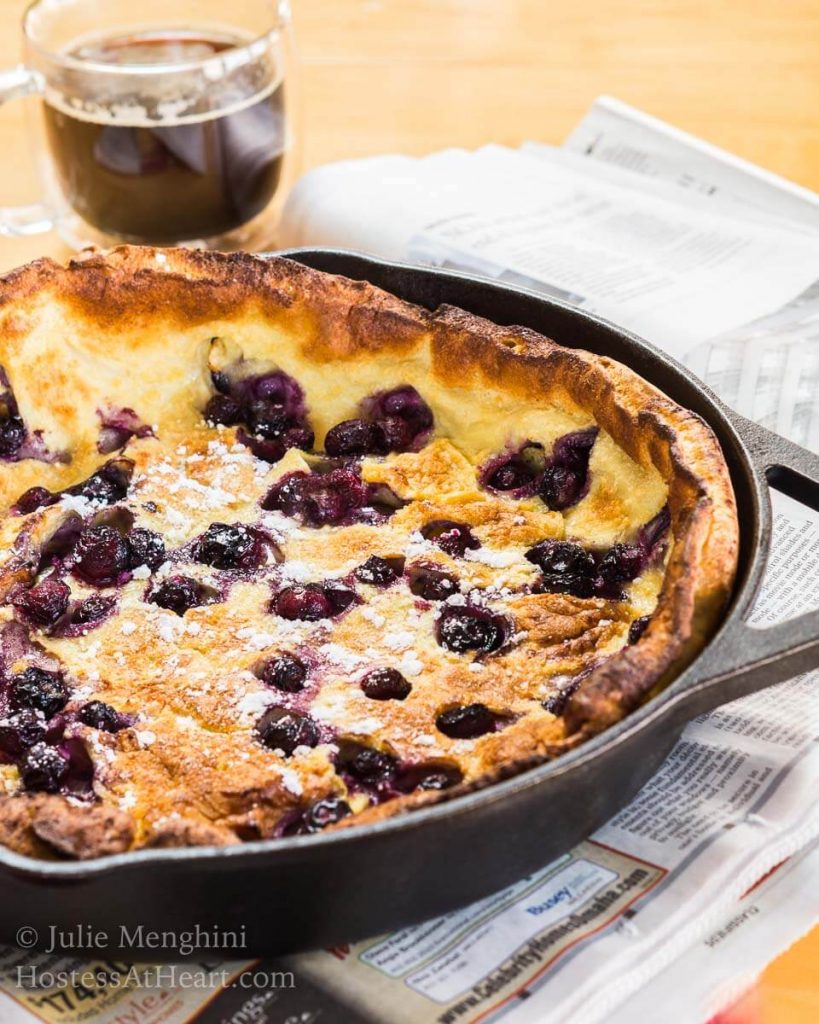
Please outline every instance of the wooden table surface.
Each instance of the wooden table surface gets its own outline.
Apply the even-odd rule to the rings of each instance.
[[[492,141],[515,145],[526,138],[559,143],[599,93],[610,93],[808,187],[819,188],[819,2],[815,0],[571,0],[565,4],[540,0],[293,0],[301,64],[304,167],[332,160],[390,151],[420,154],[450,145],[473,146]],[[768,970],[759,989],[738,1010],[742,1020],[779,1024],[814,1024],[819,1018],[819,929]],[[26,151],[22,103],[0,110],[0,206],[37,198],[32,163]],[[0,271],[44,254],[65,257],[66,250],[54,235],[25,239],[0,238]],[[0,67],[16,63],[19,51],[18,24],[24,0],[0,0]]]

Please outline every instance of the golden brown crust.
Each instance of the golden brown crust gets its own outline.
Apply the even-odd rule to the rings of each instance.
[[[606,728],[637,706],[653,688],[681,669],[702,647],[729,598],[737,563],[738,531],[735,502],[727,467],[714,434],[700,418],[676,404],[632,371],[610,359],[579,350],[568,350],[525,328],[501,328],[461,310],[445,308],[436,312],[436,370],[454,387],[479,363],[479,373],[488,380],[502,380],[505,388],[525,400],[535,391],[544,398],[561,391],[573,402],[588,411],[634,460],[655,465],[669,485],[668,503],[674,540],[652,625],[639,646],[625,648],[594,671],[573,694],[566,714],[570,734],[582,729],[587,736]]]
[[[4,800],[0,817],[0,842],[19,852],[45,859],[60,857],[82,859],[124,852],[132,845],[134,834],[133,822],[128,814],[113,807],[95,804],[70,803],[60,796],[39,794],[8,797]]]
[[[139,523],[169,531],[169,521],[143,511],[152,503],[170,506],[185,489],[217,484],[233,496],[219,515],[189,500],[175,543],[184,545],[216,518],[249,522],[277,473],[310,469],[299,451],[289,451],[279,466],[261,468],[237,450],[235,432],[224,433],[215,454],[200,415],[209,394],[210,339],[219,338],[224,358],[268,359],[304,384],[319,447],[331,425],[352,415],[364,394],[406,383],[415,385],[436,412],[436,437],[419,453],[363,460],[362,479],[385,484],[410,503],[380,528],[356,524],[327,539],[297,531],[280,539],[288,562],[336,575],[370,555],[411,552],[418,526],[457,511],[490,552],[517,551],[515,565],[476,560],[458,563],[440,551],[423,550],[408,559],[459,572],[471,587],[497,589],[497,607],[513,618],[522,638],[494,661],[472,666],[432,645],[414,647],[419,682],[408,702],[380,702],[376,731],[360,730],[351,709],[342,728],[408,760],[429,756],[460,763],[466,781],[445,792],[419,792],[364,809],[344,823],[353,824],[463,792],[555,756],[622,718],[682,668],[708,640],[730,595],[737,560],[738,524],[727,467],[712,431],[625,366],[581,350],[571,350],[522,327],[500,327],[456,308],[425,311],[363,283],[322,274],[287,260],[123,247],[107,254],[83,256],[65,268],[43,259],[0,280],[0,356],[28,427],[41,431],[49,451],[70,453],[70,462],[21,461],[2,464],[0,509],[35,484],[57,491],[82,479],[104,461],[97,448],[100,406],[126,407],[136,391],[140,416],[159,431],[125,450],[136,466]],[[9,796],[0,807],[0,842],[32,855],[102,855],[135,845],[199,845],[274,834],[282,819],[342,786],[323,746],[300,759],[298,786],[280,765],[253,762],[254,735],[220,695],[238,681],[213,669],[230,661],[243,676],[243,702],[255,706],[261,686],[247,681],[262,649],[252,629],[237,646],[236,614],[259,618],[261,583],[235,586],[230,601],[187,613],[197,631],[174,637],[174,671],[184,681],[208,673],[214,684],[200,690],[168,679],[160,633],[171,627],[149,612],[134,581],[122,593],[118,618],[81,642],[40,638],[50,656],[61,658],[93,696],[148,715],[149,744],[130,731],[96,741],[95,763],[107,760],[100,805],[67,829],[63,797]],[[672,542],[665,564],[626,602],[552,594],[504,597],[503,586],[523,589],[535,570],[519,554],[542,538],[574,537],[593,547],[628,539],[667,502]],[[513,439],[554,438],[595,424],[599,429],[593,487],[586,498],[563,516],[538,503],[490,496],[479,486],[475,468]],[[365,600],[319,639],[332,668],[315,702],[329,716],[335,701],[346,701],[366,659],[406,650],[395,637],[403,619],[430,633],[434,614],[369,591]],[[63,506],[35,512],[20,534],[18,516],[0,521],[0,601],[29,577],[43,542],[66,517]],[[452,702],[487,701],[519,716],[507,727],[476,742],[430,737],[416,725]],[[540,709],[539,701],[562,679],[577,684],[561,717]],[[652,621],[638,644],[624,645],[629,622],[648,612]],[[129,699],[128,665],[140,665],[139,706]],[[123,636],[120,625],[128,615],[134,630]],[[339,646],[349,655],[333,664]]]

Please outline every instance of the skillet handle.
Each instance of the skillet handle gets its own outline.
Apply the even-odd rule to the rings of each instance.
[[[686,716],[701,714],[723,704],[819,667],[819,609],[767,628],[752,627],[743,619],[738,619],[725,630],[684,675]],[[819,457],[782,437],[732,412],[731,417],[746,445],[757,468],[771,486],[812,509],[819,511]]]

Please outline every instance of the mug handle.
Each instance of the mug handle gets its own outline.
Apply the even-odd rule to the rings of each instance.
[[[13,207],[0,207],[0,236],[20,237],[31,236],[47,233],[55,227],[55,221],[51,209],[43,202]],[[38,73],[20,64],[15,68],[0,72],[0,105],[12,100],[43,93],[43,79]]]

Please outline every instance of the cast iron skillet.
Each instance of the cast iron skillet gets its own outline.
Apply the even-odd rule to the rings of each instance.
[[[717,706],[819,666],[819,611],[761,631],[746,624],[765,565],[772,524],[767,483],[819,510],[819,458],[731,412],[675,361],[636,337],[596,317],[543,296],[459,274],[386,263],[342,251],[306,250],[287,253],[294,260],[321,270],[367,280],[407,300],[432,309],[442,303],[457,305],[501,324],[526,325],[567,346],[581,347],[622,361],[710,424],[720,441],[731,471],[741,522],[740,570],[733,603],[718,634],[690,667],[662,693],[618,725],[556,761],[460,799],[373,824],[321,835],[249,843],[238,847],[137,852],[84,863],[43,863],[0,849],[0,941],[13,943],[22,925],[37,931],[20,936],[29,947],[49,944],[52,926],[67,932],[80,926],[105,934],[80,942],[83,950],[134,957],[138,926],[179,934],[196,928],[246,932],[246,944],[232,955],[284,953],[358,938],[429,918],[489,894],[549,862],[592,832],[634,796],[663,760],[690,719]],[[174,949],[149,949],[150,959],[179,959]]]

